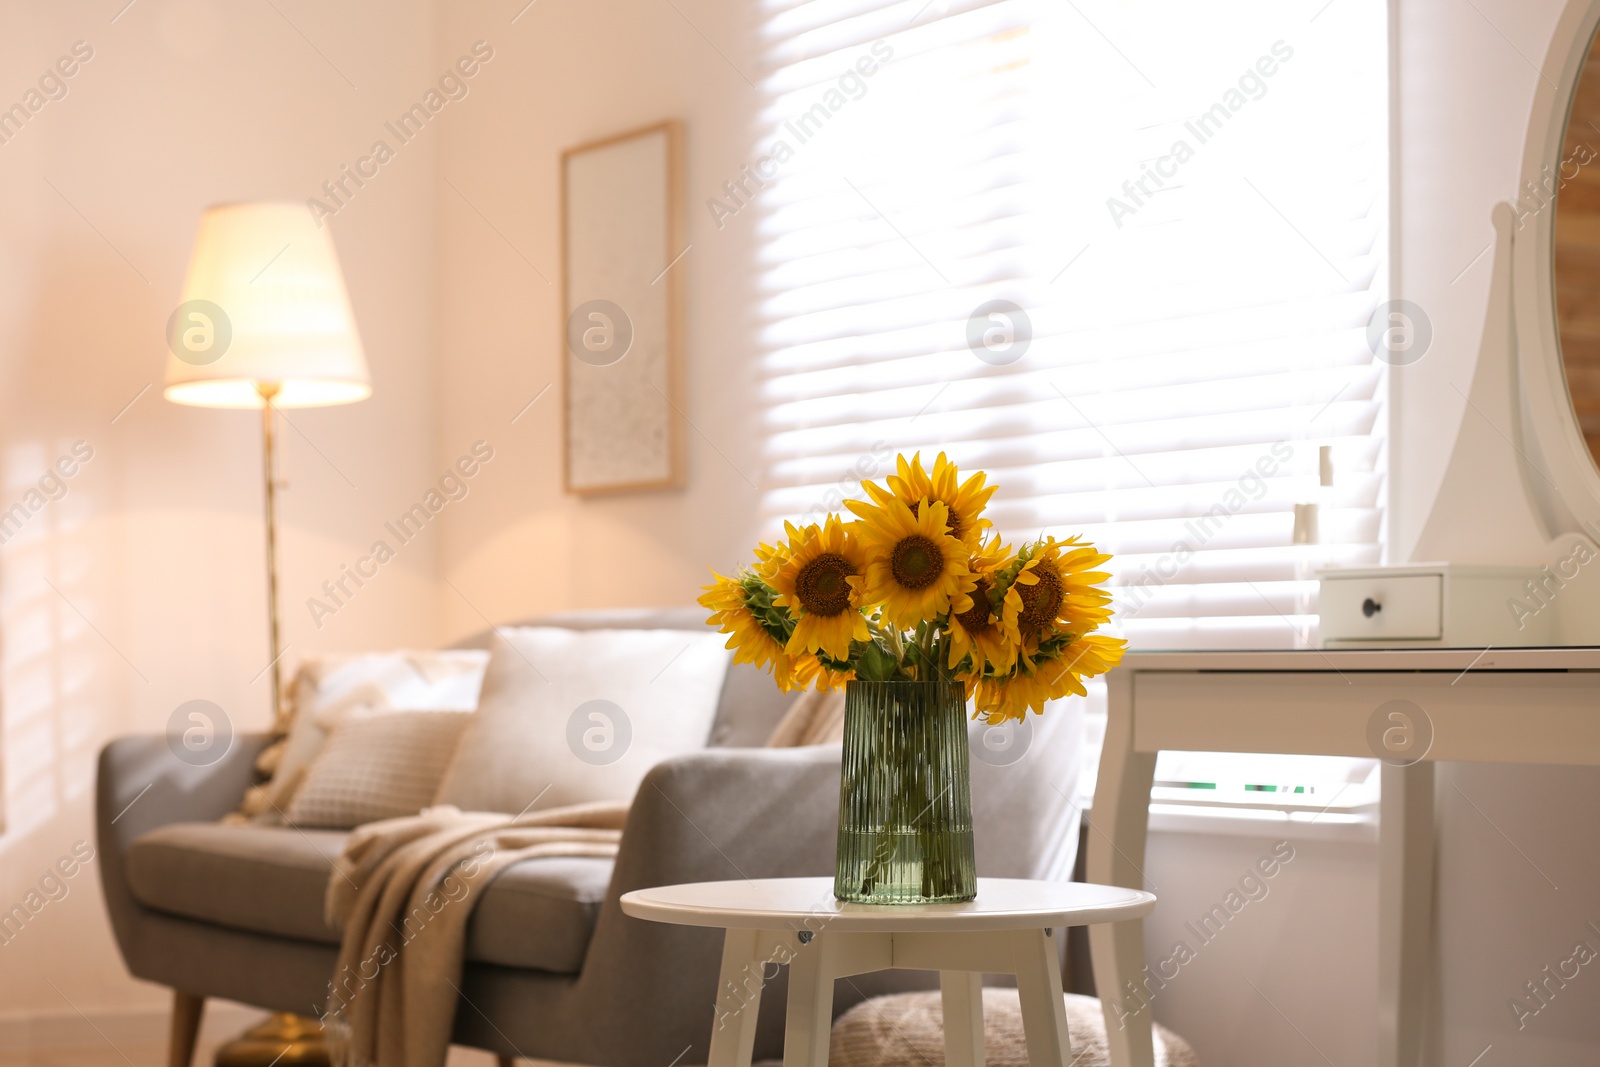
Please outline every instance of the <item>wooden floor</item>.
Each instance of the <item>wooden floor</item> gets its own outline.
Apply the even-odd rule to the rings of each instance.
[[[85,1019],[86,1026],[73,1028],[80,1035],[65,1040],[70,1043],[19,1048],[15,1045],[30,1039],[0,1025],[0,1067],[167,1067],[167,1050],[164,1036],[165,1020],[152,1017],[132,1026],[102,1017],[97,1025]],[[212,1058],[217,1046],[263,1019],[257,1011],[238,1005],[211,1005],[201,1032],[192,1067],[212,1067]],[[497,1067],[497,1057],[486,1051],[452,1046],[446,1067]],[[514,1067],[579,1067],[550,1061],[517,1059]],[[775,1062],[765,1062],[755,1067],[782,1067]],[[676,1067],[693,1067],[685,1062]]]
[[[0,1050],[0,1067],[166,1067],[166,1051],[164,1043],[144,1044],[118,1043],[118,1047],[113,1047],[104,1040],[91,1045],[53,1049],[39,1049],[31,1051]],[[496,1059],[492,1054],[474,1049],[452,1048],[447,1067],[495,1067]],[[195,1067],[210,1067],[212,1054],[218,1041],[202,1041],[194,1062]],[[542,1061],[518,1060],[517,1067],[563,1067]]]
[[[0,1050],[0,1067],[131,1067],[166,1067],[166,1050],[164,1044],[134,1044],[124,1041],[114,1047],[105,1040],[92,1045],[24,1050]],[[208,1067],[216,1042],[203,1042],[195,1062],[202,1067]]]
[[[166,1067],[166,1049],[163,1043],[148,1044],[121,1042],[115,1048],[103,1040],[93,1045],[24,1051],[0,1049],[0,1067]],[[446,1067],[496,1067],[496,1057],[485,1051],[453,1046]],[[194,1067],[211,1067],[211,1057],[219,1041],[201,1040],[194,1062]],[[551,1061],[518,1059],[515,1067],[580,1067]],[[774,1061],[757,1062],[756,1067],[781,1067]],[[685,1063],[677,1067],[692,1067]]]

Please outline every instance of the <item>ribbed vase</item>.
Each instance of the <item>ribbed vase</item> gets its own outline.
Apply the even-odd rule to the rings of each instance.
[[[935,681],[847,682],[839,827],[836,857],[835,897],[843,901],[883,904],[914,904],[967,901],[976,898],[968,740],[964,696],[961,686]]]

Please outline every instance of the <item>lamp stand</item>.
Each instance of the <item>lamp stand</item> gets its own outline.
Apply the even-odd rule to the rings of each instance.
[[[274,733],[281,734],[287,730],[286,711],[281,682],[281,656],[277,579],[276,519],[276,497],[277,481],[275,447],[274,399],[281,389],[279,382],[257,382],[257,390],[262,399],[263,470],[265,490],[265,539],[269,628],[272,721]]]
[[[215,1067],[270,1067],[273,1063],[287,1067],[327,1067],[330,1061],[321,1026],[315,1019],[288,1013],[274,1013],[260,1023],[218,1048],[214,1056]],[[281,682],[281,656],[277,582],[276,509],[277,484],[274,401],[281,388],[278,382],[257,382],[257,390],[262,399],[263,471],[265,490],[265,532],[273,732],[281,736],[290,727]]]

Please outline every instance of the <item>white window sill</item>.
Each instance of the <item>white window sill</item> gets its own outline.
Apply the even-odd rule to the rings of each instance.
[[[1153,834],[1210,834],[1240,836],[1270,835],[1279,838],[1310,841],[1333,841],[1376,845],[1378,838],[1377,811],[1342,812],[1290,811],[1275,808],[1185,805],[1151,803],[1148,830]]]
[[[1251,836],[1269,835],[1296,840],[1376,844],[1378,839],[1378,806],[1376,797],[1350,798],[1356,802],[1331,806],[1288,801],[1277,805],[1262,802],[1238,803],[1238,793],[1212,794],[1216,800],[1198,799],[1193,791],[1158,788],[1153,791],[1148,826],[1151,833]],[[1083,809],[1092,815],[1092,797],[1082,797]],[[1175,794],[1182,797],[1182,802],[1169,802]]]

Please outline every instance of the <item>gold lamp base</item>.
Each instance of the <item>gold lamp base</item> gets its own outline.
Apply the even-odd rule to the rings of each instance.
[[[215,1067],[269,1067],[275,1063],[282,1067],[329,1067],[331,1061],[324,1039],[322,1028],[315,1019],[287,1013],[275,1013],[261,1023],[218,1048],[214,1057]]]

